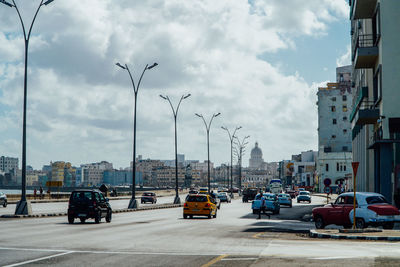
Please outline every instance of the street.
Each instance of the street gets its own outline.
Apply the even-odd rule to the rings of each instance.
[[[176,208],[114,214],[111,223],[102,222],[97,224],[90,220],[86,224],[76,223],[69,225],[65,216],[58,217],[19,219],[0,219],[0,230],[1,241],[0,250],[1,266],[12,266],[40,264],[46,266],[52,265],[61,266],[108,266],[113,264],[120,266],[248,266],[265,266],[272,265],[291,266],[295,264],[320,265],[331,265],[344,264],[352,266],[371,266],[379,261],[397,262],[400,251],[400,244],[381,242],[356,242],[310,239],[301,231],[313,228],[313,223],[304,221],[290,219],[291,215],[298,219],[306,210],[310,212],[313,205],[322,204],[326,199],[314,196],[312,205],[300,203],[294,203],[293,208],[281,208],[281,215],[273,215],[270,220],[264,215],[260,221],[251,212],[251,203],[242,203],[238,197],[230,203],[223,203],[216,219],[209,219],[200,217],[184,220],[182,216],[182,208]]]

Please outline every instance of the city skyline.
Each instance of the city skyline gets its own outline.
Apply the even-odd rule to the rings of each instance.
[[[178,151],[188,158],[203,161],[207,158],[205,131],[193,113],[202,113],[205,117],[221,111],[221,116],[213,124],[210,134],[210,160],[218,165],[230,161],[230,143],[220,126],[225,125],[229,128],[243,127],[238,133],[239,137],[251,135],[249,149],[257,141],[263,150],[265,162],[276,162],[300,151],[317,150],[317,120],[316,93],[319,85],[335,80],[335,66],[349,64],[349,37],[348,4],[344,1],[309,1],[299,4],[295,1],[291,1],[292,8],[281,14],[285,6],[278,1],[220,2],[185,3],[150,1],[142,3],[121,2],[113,5],[106,1],[80,3],[76,1],[60,2],[43,10],[34,26],[29,59],[27,137],[27,164],[37,169],[51,161],[63,160],[74,164],[106,160],[114,163],[116,168],[129,166],[131,160],[133,95],[128,78],[115,69],[115,62],[122,61],[131,65],[135,78],[146,63],[157,61],[160,65],[144,77],[141,91],[138,97],[137,155],[141,154],[145,158],[174,159],[173,123],[169,108],[157,95],[166,93],[175,99],[182,94],[191,93],[192,97],[183,105],[178,118]],[[23,42],[15,11],[3,7],[0,11],[0,46],[0,116],[1,154],[21,158],[21,139],[23,67]],[[30,19],[33,3],[20,3],[24,18]],[[243,161],[247,167],[249,153],[245,153]],[[310,61],[314,64],[303,64]]]

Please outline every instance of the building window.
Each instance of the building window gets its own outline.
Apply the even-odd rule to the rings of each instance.
[[[335,139],[336,137],[336,135],[332,135],[332,139]]]
[[[336,101],[336,97],[332,97],[332,101]]]
[[[335,119],[333,119],[333,124],[337,124],[337,120]]]
[[[343,105],[342,110],[344,111],[342,112],[347,112],[347,105]]]
[[[325,166],[327,173],[329,170],[329,164],[326,164]]]
[[[336,111],[336,107],[335,106],[331,106],[331,111],[334,112]]]
[[[343,169],[343,171],[346,171],[346,164],[344,164]]]
[[[342,101],[346,101],[347,100],[347,96],[345,95],[342,96]]]

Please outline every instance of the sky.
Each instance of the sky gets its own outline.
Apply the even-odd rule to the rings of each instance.
[[[318,150],[316,90],[328,81],[335,81],[335,67],[350,64],[350,43],[349,8],[346,0],[196,0],[192,1],[174,0],[148,0],[144,1],[114,0],[56,1],[41,7],[32,31],[29,47],[27,133],[27,164],[39,169],[53,161],[67,161],[75,165],[105,160],[113,163],[115,168],[128,167],[132,158],[134,93],[128,72],[116,66],[117,62],[128,65],[136,85],[146,64],[157,62],[158,66],[145,72],[138,92],[137,105],[137,155],[153,159],[174,159],[174,119],[170,104],[158,95],[168,95],[175,107],[182,95],[192,94],[182,102],[177,116],[178,154],[185,154],[186,159],[203,161],[207,159],[207,134],[203,121],[193,114],[202,114],[207,121],[216,113],[222,113],[212,121],[210,132],[210,160],[218,164],[230,162],[230,141],[227,133],[220,126],[225,126],[232,131],[237,125],[242,127],[237,133],[239,140],[250,135],[243,159],[243,165],[247,167],[250,152],[257,141],[266,162],[279,161],[308,150]],[[16,9],[0,4],[0,155],[21,158],[24,63],[24,40]],[[27,30],[40,0],[25,1],[17,0]]]

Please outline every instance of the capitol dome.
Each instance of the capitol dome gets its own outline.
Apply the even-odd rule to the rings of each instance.
[[[264,161],[262,157],[262,151],[258,146],[258,141],[257,143],[256,141],[255,146],[251,151],[249,162],[249,167],[253,169],[259,169],[261,168]]]

